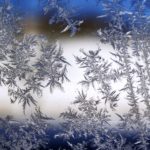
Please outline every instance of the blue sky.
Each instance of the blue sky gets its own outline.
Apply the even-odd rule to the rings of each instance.
[[[77,11],[79,14],[83,15],[87,14],[85,15],[90,15],[92,16],[96,14],[100,14],[102,11],[102,7],[100,4],[98,7],[97,2],[97,0],[70,0],[69,3],[67,3],[70,8],[74,7]],[[16,7],[20,6],[22,10],[26,11],[28,14],[32,15],[39,14],[40,11],[41,13],[41,8],[39,4],[39,1],[41,0],[13,0]],[[127,10],[131,9],[131,2],[136,2],[136,0],[122,0],[124,6]],[[148,15],[150,14],[150,1],[148,0],[147,1],[146,6],[147,6],[145,10]],[[65,2],[69,0],[61,0]],[[43,0],[41,1],[45,1],[47,0]],[[19,5],[18,3],[19,1]]]
[[[72,0],[68,3],[68,7],[72,8],[73,6],[77,11],[77,13],[81,14],[85,14],[85,13],[89,15],[90,14],[92,15],[93,14],[101,12],[100,8],[98,7],[97,6],[95,1],[93,0],[85,1],[87,0]],[[42,6],[41,8],[42,2],[41,5],[39,4],[39,0],[17,0],[13,0],[16,7],[20,6],[21,9],[25,11],[29,14],[33,15],[38,14],[41,12],[42,8]],[[68,1],[66,0],[62,0],[63,2]],[[19,4],[18,3],[18,2],[19,1]]]

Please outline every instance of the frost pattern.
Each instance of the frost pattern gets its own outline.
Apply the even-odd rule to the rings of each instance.
[[[68,63],[63,56],[62,48],[56,43],[51,43],[43,36],[33,35],[29,34],[25,34],[22,36],[16,37],[17,35],[15,28],[18,20],[14,15],[11,5],[5,3],[2,6],[1,16],[2,18],[0,34],[1,47],[0,52],[0,58],[1,63],[0,68],[0,81],[1,85],[4,85],[8,87],[8,93],[11,98],[11,103],[17,102],[22,104],[24,112],[27,105],[31,105],[32,104],[36,105],[35,95],[42,96],[42,88],[49,87],[51,92],[56,87],[63,88],[62,85],[63,82],[68,79],[66,75]],[[16,20],[13,19],[16,18]]]
[[[111,61],[101,55],[101,47],[97,50],[81,51],[81,56],[75,56],[75,60],[80,68],[84,69],[83,80],[79,81],[82,87],[93,88],[96,94],[89,98],[88,91],[83,90],[79,91],[72,104],[66,111],[61,113],[59,117],[63,118],[63,122],[59,124],[61,127],[60,132],[56,133],[52,142],[57,142],[57,139],[62,140],[68,149],[79,150],[93,149],[100,150],[128,150],[137,149],[146,150],[150,149],[150,132],[149,128],[150,110],[150,55],[150,18],[144,12],[144,7],[148,0],[141,0],[133,1],[132,6],[137,10],[133,12],[126,10],[123,6],[123,1],[119,0],[102,0],[97,2],[102,4],[104,8],[104,14],[97,18],[102,19],[110,20],[108,26],[104,29],[99,29],[97,33],[100,40],[103,44],[110,44],[114,52],[110,52],[111,56]],[[22,103],[24,114],[27,106],[35,105],[35,112],[31,115],[30,119],[25,122],[15,121],[10,115],[5,118],[0,118],[0,149],[16,149],[20,150],[25,149],[66,149],[61,145],[54,148],[48,135],[51,128],[51,122],[53,118],[45,116],[37,106],[36,96],[42,96],[42,88],[49,87],[51,93],[55,87],[62,89],[64,81],[69,81],[66,74],[69,63],[63,56],[62,49],[57,43],[52,43],[44,36],[26,34],[22,33],[20,21],[21,17],[16,14],[13,7],[9,1],[6,0],[1,2],[0,13],[0,79],[0,84],[8,87],[8,92],[10,96],[11,103],[17,102]],[[84,21],[75,21],[70,12],[62,5],[61,1],[55,0],[48,0],[44,8],[45,15],[49,12],[55,12],[49,22],[50,24],[53,23],[63,22],[66,26],[62,32],[71,31],[71,35],[74,35],[78,29],[76,28]],[[120,101],[127,101],[130,110],[123,114],[118,114],[119,104]],[[113,85],[121,82],[125,81],[122,89],[114,90]],[[117,116],[119,120],[114,127],[112,123],[112,114]],[[141,104],[144,105],[144,112],[141,108]],[[125,95],[123,99],[120,95]],[[113,67],[115,64],[116,68]]]
[[[26,150],[45,148],[48,142],[47,135],[47,133],[46,133],[49,127],[49,120],[54,119],[52,118],[48,118],[48,117],[43,115],[39,108],[36,108],[36,109],[35,113],[31,115],[31,119],[25,122],[19,122],[14,120],[11,116],[7,116],[7,117],[3,119],[2,117],[0,120],[0,128],[1,132],[0,137],[0,148],[3,150],[9,150],[7,149],[15,150],[28,149]]]
[[[145,15],[144,11],[145,3],[148,1],[138,1],[132,5],[136,8],[136,12],[127,11],[123,6],[122,1],[118,0],[107,0],[101,2],[104,7],[104,15],[97,17],[102,18],[109,19],[109,26],[104,29],[98,29],[98,35],[102,43],[111,45],[113,49],[111,53],[111,61],[110,63],[99,55],[100,50],[94,51],[89,50],[89,53],[81,52],[84,56],[82,57],[76,57],[77,63],[85,70],[84,79],[80,83],[84,86],[88,86],[91,84],[94,88],[95,82],[98,87],[99,99],[91,98],[87,99],[87,94],[81,92],[74,102],[77,106],[77,110],[69,109],[68,111],[61,114],[66,120],[65,124],[66,130],[64,130],[64,134],[59,134],[68,140],[68,143],[72,149],[76,146],[78,148],[83,147],[83,149],[95,149],[104,150],[106,149],[111,150],[116,149],[120,150],[135,149],[139,149],[148,150],[150,145],[149,144],[149,92],[149,60],[150,38],[149,25],[150,21],[148,16]],[[118,101],[122,100],[127,101],[129,106],[129,111],[124,114],[118,114],[114,108],[117,106]],[[109,107],[111,108],[120,119],[119,123],[112,129],[110,112]],[[118,83],[122,81],[125,81],[124,87],[118,91],[112,91],[111,85],[112,81]],[[130,144],[125,133],[136,135],[136,138],[130,138],[134,141]],[[81,138],[84,143],[76,143],[74,142]],[[110,103],[108,108],[107,104],[104,106],[98,102]],[[140,106],[143,103],[145,107],[143,112]],[[119,95],[126,95],[123,99]],[[117,68],[112,68],[114,63]],[[129,22],[127,30],[127,22]],[[85,117],[87,119],[81,119]],[[96,118],[98,116],[101,118]],[[100,114],[100,116],[96,114]]]
[[[71,8],[71,10],[68,6],[68,3],[71,3],[67,0],[68,1],[56,0],[40,0],[42,4],[43,2],[44,4],[44,9],[43,7],[44,13],[45,15],[49,13],[52,13],[52,15],[51,15],[49,20],[49,24],[60,23],[60,22],[64,24],[64,29],[60,32],[63,33],[69,31],[70,31],[70,36],[74,36],[79,30],[80,25],[83,23],[83,20],[81,20],[77,19],[76,13],[74,9],[75,8]]]

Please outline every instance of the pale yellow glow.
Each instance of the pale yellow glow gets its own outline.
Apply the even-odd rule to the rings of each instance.
[[[99,40],[97,38],[93,37],[94,38],[88,37],[84,37],[82,38],[73,38],[59,39],[58,41],[63,49],[64,53],[64,55],[67,60],[67,61],[72,65],[68,67],[68,76],[70,80],[70,82],[66,82],[63,86],[64,87],[64,91],[58,90],[60,89],[55,89],[53,93],[50,93],[50,92],[49,88],[44,89],[42,97],[38,99],[38,104],[41,108],[42,112],[49,116],[55,117],[55,118],[59,117],[59,114],[65,110],[69,106],[76,96],[78,91],[81,90],[81,86],[77,83],[83,79],[83,70],[79,68],[75,61],[74,56],[80,56],[80,52],[79,51],[80,49],[84,49],[86,51],[93,50],[97,50],[100,46],[102,50],[101,53],[102,57],[107,58],[109,59],[110,53],[108,53],[112,50],[111,46],[99,44]],[[22,110],[22,106],[19,104],[11,104],[10,101],[7,91],[7,87],[0,87],[0,115],[2,116],[6,116],[7,114],[12,115],[18,118],[23,118],[28,116],[34,110],[28,108],[28,110],[26,116],[24,116]],[[122,99],[119,103],[119,108],[117,112],[122,113],[127,111],[127,101],[125,101],[122,97]],[[94,92],[93,90],[88,90],[87,92],[89,96],[92,96]],[[118,84],[117,88],[122,86]],[[115,118],[117,117],[113,116],[114,120],[117,119]]]

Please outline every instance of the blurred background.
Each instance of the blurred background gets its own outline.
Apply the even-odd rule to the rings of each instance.
[[[50,36],[51,34],[54,36],[65,36],[70,34],[68,33],[59,34],[64,27],[64,24],[61,22],[54,24],[49,24],[49,20],[50,18],[53,14],[55,10],[55,9],[51,11],[45,15],[44,12],[43,8],[47,5],[48,0],[9,0],[12,1],[14,6],[18,12],[21,12],[25,14],[25,20],[24,20],[26,24],[25,29],[28,32],[35,32],[42,33],[46,34]],[[94,33],[100,28],[106,28],[110,20],[108,19],[99,18],[98,16],[100,16],[104,14],[104,9],[101,0],[57,0],[64,10],[71,12],[70,17],[76,19],[80,20],[84,20],[83,24],[81,24],[80,29],[80,30],[76,35],[76,36],[87,35],[91,35],[94,31]],[[126,10],[124,11],[136,12],[136,9],[134,5],[138,1],[134,0],[120,0],[121,6]],[[145,15],[150,15],[150,1],[146,0],[144,11]]]
[[[25,18],[23,21],[24,23],[24,27],[25,33],[30,33],[43,34],[47,36],[51,40],[57,40],[63,49],[65,57],[71,65],[68,69],[68,76],[71,81],[64,84],[64,91],[58,90],[60,89],[55,89],[53,93],[50,93],[48,88],[43,91],[43,95],[38,101],[42,111],[46,114],[57,118],[61,112],[63,112],[71,103],[75,98],[78,92],[81,88],[78,83],[83,79],[83,71],[77,66],[75,61],[74,56],[79,56],[80,54],[79,50],[83,49],[86,51],[93,50],[97,50],[100,46],[102,50],[101,54],[104,58],[109,59],[109,53],[112,49],[110,45],[105,45],[101,44],[97,36],[97,30],[101,28],[102,29],[108,26],[109,20],[104,19],[97,16],[103,15],[103,11],[102,6],[100,0],[60,0],[61,4],[64,9],[74,11],[73,15],[72,17],[80,20],[84,20],[83,24],[81,24],[79,32],[75,36],[71,37],[69,32],[65,33],[60,33],[65,27],[63,23],[49,24],[49,20],[53,11],[48,13],[49,14],[44,15],[43,7],[48,4],[46,0],[12,0],[12,1],[17,12],[24,14]],[[21,119],[28,116],[33,110],[30,107],[28,110],[29,112],[24,117],[21,104],[11,104],[10,99],[7,92],[7,87],[0,87],[0,116],[5,116],[9,114]],[[123,0],[122,2],[127,11],[137,11],[132,7],[132,3],[136,3],[136,0]],[[119,111],[122,113],[126,111],[127,102],[120,102]],[[147,0],[146,3],[145,15],[150,15],[150,1]],[[94,91],[88,90],[88,94],[92,96]]]

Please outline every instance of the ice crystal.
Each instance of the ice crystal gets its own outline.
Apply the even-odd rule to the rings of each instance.
[[[102,17],[110,20],[108,26],[104,29],[98,30],[98,35],[102,43],[111,45],[114,50],[110,52],[111,54],[111,59],[114,63],[110,63],[104,59],[99,55],[99,50],[86,52],[82,51],[83,57],[76,57],[76,60],[80,67],[85,69],[84,75],[84,79],[80,83],[85,86],[93,85],[91,86],[95,87],[95,82],[99,87],[99,100],[94,103],[100,102],[104,99],[106,103],[110,101],[110,108],[115,109],[112,107],[117,105],[119,98],[119,94],[121,94],[125,95],[124,100],[128,101],[129,109],[126,113],[122,115],[117,113],[117,110],[115,113],[120,119],[120,123],[116,126],[116,130],[111,128],[108,124],[102,124],[98,126],[93,130],[93,121],[95,125],[96,124],[106,119],[103,114],[98,120],[94,120],[97,113],[99,107],[93,107],[94,98],[87,100],[87,96],[83,93],[79,94],[78,98],[73,104],[80,104],[77,108],[77,112],[73,111],[70,111],[63,113],[63,117],[67,118],[66,123],[69,124],[67,129],[63,135],[69,140],[69,145],[71,146],[74,144],[70,144],[70,138],[77,138],[76,133],[81,133],[79,137],[86,137],[88,140],[87,145],[81,143],[84,148],[87,148],[88,142],[94,141],[93,145],[95,149],[99,149],[101,150],[106,149],[110,150],[115,149],[143,149],[147,150],[149,147],[149,121],[147,117],[149,118],[149,19],[144,13],[144,8],[146,1],[138,1],[137,3],[133,3],[133,6],[136,10],[136,12],[127,11],[123,6],[122,1],[119,0],[107,1],[101,1],[104,7],[104,14]],[[109,81],[121,82],[121,79],[125,81],[124,87],[118,91],[120,93],[116,95],[116,91],[111,91],[111,83],[113,83]],[[127,132],[131,134],[136,134],[137,137],[132,144],[127,144],[127,140],[123,132]],[[145,106],[144,114],[141,110],[140,104],[144,102]],[[108,106],[105,109],[106,116],[111,120],[111,118],[109,115]],[[92,116],[86,119],[88,121],[82,121],[82,116]],[[117,69],[113,69],[113,64],[117,65]],[[127,18],[129,22],[127,30],[127,24],[126,20]],[[75,118],[69,118],[71,113]],[[82,111],[81,115],[78,118],[78,112],[80,115],[80,111]],[[76,143],[76,146],[79,146],[79,143]],[[109,123],[106,120],[105,123]],[[87,130],[84,129],[87,127]]]
[[[46,121],[53,118],[48,118],[47,116],[43,116],[39,108],[36,108],[36,110],[34,114],[32,114],[31,120],[27,120],[26,122],[22,122],[16,121],[10,116],[7,116],[7,117],[3,119],[1,117],[0,122],[0,132],[1,130],[0,139],[0,148],[3,150],[9,150],[7,149],[16,150],[26,149],[30,150],[35,149],[40,149],[42,145],[43,149],[45,144],[46,147],[48,141],[47,138],[46,132],[48,128],[48,124],[50,124]]]
[[[11,102],[13,103],[17,101],[22,104],[24,112],[26,107],[26,106],[32,104],[36,105],[36,101],[33,94],[37,94],[38,96],[42,96],[42,89],[47,86],[49,86],[51,92],[55,86],[56,87],[62,88],[62,83],[68,79],[66,75],[67,67],[68,63],[63,56],[61,47],[60,47],[55,43],[49,43],[47,39],[43,36],[31,35],[32,34],[27,35],[25,34],[17,39],[16,31],[15,27],[18,25],[18,21],[13,12],[12,8],[10,4],[4,3],[1,8],[1,13],[0,11],[1,17],[0,39],[1,43],[0,54],[1,61],[0,70],[0,83],[8,87],[8,92],[11,97]],[[48,81],[48,84],[43,82]]]
[[[49,24],[58,23],[62,22],[64,24],[64,28],[61,32],[61,33],[69,31],[71,32],[70,35],[70,36],[74,36],[79,29],[80,26],[83,22],[83,20],[75,19],[77,18],[76,15],[75,11],[71,9],[68,6],[67,8],[68,4],[69,1],[55,0],[48,0],[44,1],[44,8],[43,8],[45,15],[49,13],[49,12],[53,14],[52,15],[51,17],[50,15]],[[41,1],[42,3],[42,0]]]
[[[99,55],[100,49],[98,49],[98,50],[94,52],[95,51],[90,50],[89,53],[85,53],[83,50],[82,52],[84,56],[82,58],[76,57],[76,60],[80,67],[85,69],[84,80],[80,82],[83,85],[89,86],[90,84],[94,86],[95,83],[98,84],[98,90],[102,95],[102,99],[104,99],[105,103],[105,104],[109,102],[110,104],[110,108],[114,110],[117,105],[118,98],[119,94],[116,94],[116,91],[112,90],[111,86],[110,85],[110,80],[112,79],[111,68],[111,64],[109,63],[103,58]]]
[[[55,140],[59,139],[64,141],[68,149],[79,150],[83,149],[110,150],[126,150],[137,149],[148,150],[150,146],[150,132],[149,128],[150,108],[150,55],[150,18],[145,14],[144,9],[147,0],[142,0],[132,1],[131,10],[127,10],[123,5],[124,1],[118,0],[102,0],[96,2],[101,3],[104,9],[102,15],[97,17],[99,19],[105,19],[109,22],[105,29],[98,29],[98,37],[102,43],[111,45],[113,50],[110,53],[111,57],[111,61],[101,55],[102,49],[85,51],[81,50],[81,56],[74,56],[78,66],[84,70],[83,76],[83,80],[80,81],[81,89],[70,107],[59,115],[64,120],[61,124],[61,132],[55,134]],[[39,35],[26,34],[22,33],[20,21],[21,17],[14,10],[14,8],[10,1],[5,0],[0,2],[0,63],[0,84],[8,87],[8,93],[10,97],[11,103],[17,102],[22,104],[24,113],[27,106],[35,105],[35,111],[26,122],[15,121],[10,115],[5,118],[0,118],[0,149],[30,149],[47,149],[46,145],[51,147],[49,138],[47,132],[51,127],[49,120],[54,119],[43,114],[37,106],[37,96],[41,97],[44,88],[49,87],[51,93],[56,88],[63,89],[63,85],[64,81],[69,81],[66,74],[68,63],[63,54],[62,48],[57,43],[49,41],[45,36]],[[44,4],[44,11],[45,15],[51,12],[49,23],[64,23],[64,28],[61,32],[71,31],[71,35],[75,35],[77,28],[83,21],[75,19],[71,10],[60,0],[46,0]],[[119,105],[119,101],[127,101],[130,110],[122,114],[118,113]],[[93,87],[95,95],[89,97],[88,91],[83,90],[85,86],[89,88]],[[117,90],[113,88],[114,83],[119,83],[124,81],[123,88]],[[112,120],[112,115],[116,115],[119,120],[113,127]],[[63,149],[62,145],[57,149]],[[143,109],[140,104],[144,105]],[[124,95],[123,99],[120,95]],[[130,11],[134,9],[137,11]],[[115,69],[113,65],[117,66]]]

